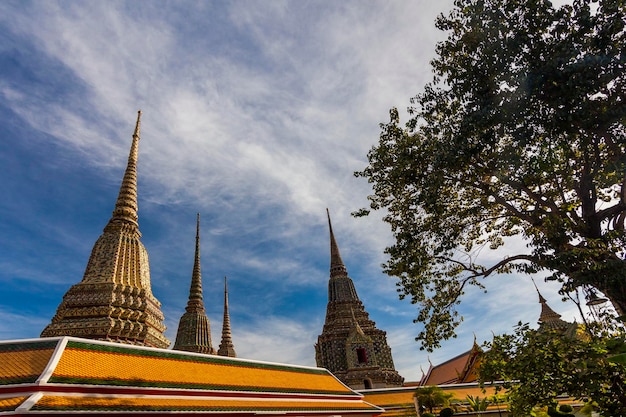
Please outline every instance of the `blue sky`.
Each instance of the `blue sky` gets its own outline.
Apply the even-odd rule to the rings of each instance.
[[[315,366],[313,345],[321,331],[325,314],[329,268],[329,244],[325,208],[329,208],[342,257],[370,316],[387,335],[398,371],[408,380],[418,379],[430,360],[436,364],[468,350],[476,333],[479,343],[512,328],[519,320],[535,324],[541,310],[530,277],[498,276],[486,281],[488,293],[470,290],[459,308],[466,319],[458,330],[459,336],[429,355],[413,340],[421,328],[412,322],[418,310],[407,301],[398,300],[394,280],[382,274],[383,251],[393,238],[378,214],[356,220],[349,213],[367,205],[368,184],[351,173],[366,167],[366,152],[378,141],[379,123],[387,121],[389,107],[405,108],[431,77],[429,65],[436,41],[443,37],[432,24],[437,14],[450,8],[453,1],[242,1],[64,2],[0,1],[0,340],[39,337],[69,287],[81,279],[90,251],[111,215],[124,170],[138,108],[143,111],[139,161],[139,224],[150,259],[153,292],[163,305],[169,339],[174,340],[177,324],[186,304],[193,262],[196,213],[200,212],[204,298],[216,346],[219,342],[222,320],[223,277],[228,275],[233,339],[239,357]],[[575,305],[561,303],[554,285],[536,281],[551,306],[568,320],[575,318]]]

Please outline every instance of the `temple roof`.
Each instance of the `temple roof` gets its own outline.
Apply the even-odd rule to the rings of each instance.
[[[435,366],[431,364],[427,372],[423,377],[419,385],[423,386],[455,384],[475,382],[477,379],[477,370],[479,363],[479,357],[482,352],[481,348],[477,344],[475,340],[471,349],[444,362]]]
[[[209,413],[214,415],[247,414],[347,415],[367,416],[381,413],[381,409],[363,401],[362,396],[348,388],[324,369],[255,361],[82,339],[69,337],[0,342],[0,413],[5,415],[54,413],[73,414],[108,414],[121,411],[126,414]]]

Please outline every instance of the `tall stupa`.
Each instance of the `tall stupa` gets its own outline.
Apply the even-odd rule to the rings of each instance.
[[[387,342],[385,332],[377,328],[374,321],[370,320],[369,316],[357,294],[353,281],[349,276],[340,254],[333,231],[330,216],[327,211],[330,236],[330,277],[328,285],[328,300],[325,323],[315,348],[317,366],[326,368],[347,385],[354,389],[364,389],[398,387],[402,386],[404,380],[395,369],[390,347]]]
[[[159,301],[152,295],[148,253],[140,240],[141,236],[138,225],[137,186],[137,166],[141,111],[139,110],[126,169],[112,216],[92,250],[82,281],[72,286],[64,296],[51,323],[43,331],[40,337],[63,336],[71,336],[162,348],[167,348],[171,342],[164,336],[165,327],[163,323],[164,318]]]

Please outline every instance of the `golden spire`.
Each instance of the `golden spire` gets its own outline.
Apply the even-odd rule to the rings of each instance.
[[[236,353],[235,351],[231,333],[230,319],[228,305],[228,298],[227,277],[224,277],[224,311],[223,318],[222,335],[222,339],[218,351],[218,355],[223,356],[232,357],[236,357]]]
[[[161,303],[152,295],[148,254],[140,239],[141,235],[137,221],[137,166],[141,111],[139,110],[126,169],[112,216],[94,245],[81,282],[72,286],[64,296],[51,323],[42,331],[42,337],[57,336],[71,336],[162,348],[167,348],[170,343],[164,335],[165,330],[163,313],[160,309]]]
[[[134,132],[132,136],[133,140],[129,154],[128,161],[126,169],[119,192],[114,211],[107,227],[116,223],[129,223],[133,225],[137,228],[138,213],[137,196],[137,170],[138,148],[140,137],[140,120],[142,112],[139,109]]]

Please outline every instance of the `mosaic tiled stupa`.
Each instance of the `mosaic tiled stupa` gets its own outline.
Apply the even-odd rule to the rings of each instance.
[[[321,334],[315,347],[317,366],[329,369],[335,376],[354,389],[362,389],[396,387],[402,386],[404,380],[395,369],[390,348],[387,342],[385,332],[376,328],[375,322],[370,320],[369,316],[357,294],[353,281],[349,276],[340,254],[333,232],[329,214],[328,216],[331,258],[330,267],[330,278],[328,286],[328,300],[325,323]]]
[[[139,112],[133,136],[128,162],[113,213],[111,218],[93,247],[82,281],[72,286],[64,296],[51,323],[43,331],[41,337],[70,336],[162,348],[168,347],[170,343],[164,334],[163,315],[160,308],[161,304],[152,294],[148,253],[140,240],[141,236],[138,225],[137,186],[137,166],[141,111]]]
[[[192,274],[189,297],[185,312],[180,319],[175,343],[173,349],[200,353],[215,354],[211,339],[210,322],[206,314],[203,298],[200,258],[200,217],[198,213],[196,227],[196,237],[194,263]]]

